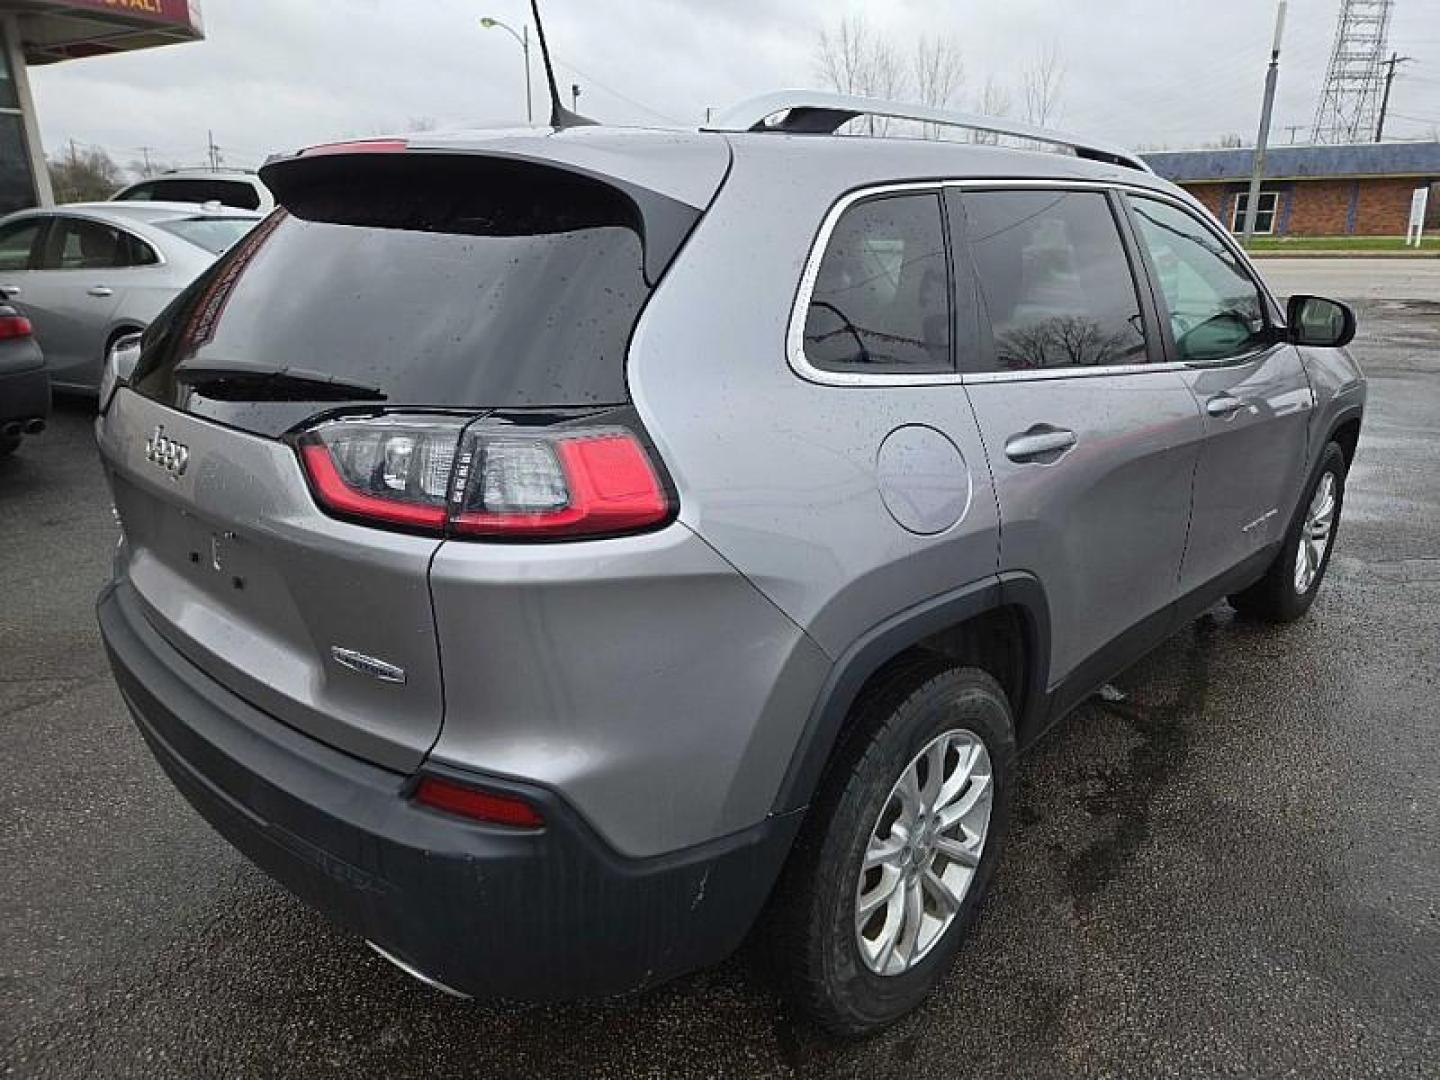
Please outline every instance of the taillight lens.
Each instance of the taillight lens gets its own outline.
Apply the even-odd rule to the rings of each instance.
[[[539,811],[527,801],[516,796],[477,788],[438,777],[428,776],[421,779],[414,793],[414,801],[418,804],[485,823],[520,828],[540,828],[545,821]]]
[[[463,419],[391,415],[374,418],[337,420],[320,426],[300,439],[300,456],[318,501],[329,511],[361,520],[479,539],[557,539],[611,536],[649,528],[669,519],[672,503],[643,443],[628,428],[613,426],[543,430],[469,424]]]
[[[305,435],[300,444],[301,458],[317,498],[324,507],[337,513],[378,522],[423,529],[442,529],[448,519],[447,502],[456,449],[465,422],[459,420],[397,416],[330,422]]]
[[[517,439],[506,437],[477,440],[478,465],[451,523],[458,534],[480,536],[580,536],[626,532],[656,524],[669,516],[669,501],[644,448],[632,433],[617,428],[544,438]]]
[[[17,315],[0,315],[0,340],[29,337],[33,334],[32,324],[27,318]]]

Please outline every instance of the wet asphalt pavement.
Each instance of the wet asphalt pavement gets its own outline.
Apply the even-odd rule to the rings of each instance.
[[[0,465],[0,1028],[0,1076],[657,1076],[904,1077],[1031,1076],[1440,1076],[1440,274],[1426,281],[1432,303],[1366,303],[1359,348],[1371,379],[1371,403],[1329,577],[1308,619],[1281,630],[1242,622],[1220,606],[1119,679],[1126,701],[1084,706],[1025,760],[1009,846],[991,897],[950,978],[922,1011],[870,1043],[841,1043],[815,1033],[779,1004],[750,954],[627,1003],[567,1008],[498,1008],[453,1001],[420,987],[291,898],[220,840],[169,785],[130,724],[108,674],[91,611],[116,536],[83,407],[62,407],[50,432]],[[1275,268],[1288,291],[1326,268]]]

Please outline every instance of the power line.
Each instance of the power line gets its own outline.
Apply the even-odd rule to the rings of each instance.
[[[611,87],[558,56],[554,56],[554,60],[557,66],[563,67],[618,99],[655,117],[680,126],[688,126],[686,122],[661,112]]]

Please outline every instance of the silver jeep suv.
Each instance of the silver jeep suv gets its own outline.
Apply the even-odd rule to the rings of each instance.
[[[174,783],[221,833],[281,882],[424,981],[464,995],[560,1000],[633,991],[722,959],[758,927],[802,1005],[834,1031],[869,1032],[912,1009],[945,972],[999,862],[1019,751],[1141,654],[1222,598],[1264,620],[1303,615],[1325,572],[1365,401],[1365,382],[1346,350],[1355,319],[1343,304],[1297,296],[1282,310],[1232,240],[1196,202],[1121,149],[996,121],[829,95],[785,92],[741,105],[708,131],[512,131],[325,146],[271,163],[262,174],[281,207],[179,298],[146,332],[138,362],[109,369],[98,434],[124,536],[98,614],[116,676],[141,733]],[[930,140],[836,136],[865,112],[981,128],[1061,145],[1063,154]]]

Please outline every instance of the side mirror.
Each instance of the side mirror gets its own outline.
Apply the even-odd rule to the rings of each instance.
[[[118,387],[128,384],[140,359],[142,335],[137,332],[118,338],[106,358],[99,387],[99,408],[102,413],[107,409],[110,399]]]
[[[1303,294],[1290,297],[1287,306],[1288,337],[1291,343],[1304,346],[1335,348],[1349,344],[1356,333],[1356,318],[1353,310],[1345,303],[1316,296]]]

